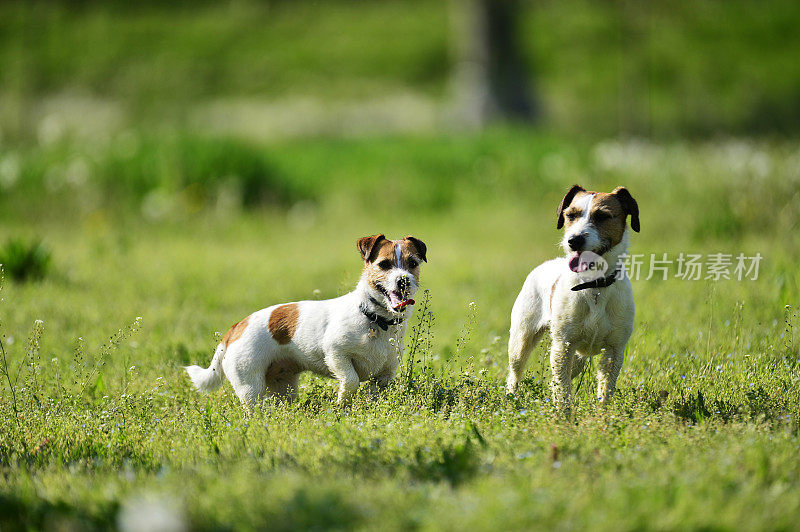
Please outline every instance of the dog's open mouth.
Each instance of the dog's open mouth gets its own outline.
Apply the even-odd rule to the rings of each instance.
[[[409,298],[405,300],[404,294],[397,290],[388,291],[382,286],[378,284],[375,285],[381,293],[386,297],[392,310],[399,312],[403,311],[407,306],[416,304],[414,300]]]
[[[406,306],[410,305],[414,305],[415,301],[412,299],[404,299],[401,293],[397,291],[389,291],[388,295],[391,307],[398,312],[404,310]]]
[[[597,276],[604,275],[608,269],[608,265],[604,258],[599,254],[591,251],[573,251],[568,258],[568,266],[570,270],[576,273],[587,275],[592,275]]]
[[[577,251],[573,251],[569,258],[568,262],[568,266],[570,270],[574,272],[579,273],[583,272],[587,267],[586,263],[581,263],[581,252]]]

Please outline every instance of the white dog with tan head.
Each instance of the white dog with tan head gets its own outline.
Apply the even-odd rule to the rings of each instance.
[[[631,284],[619,260],[628,250],[627,220],[630,215],[630,226],[636,233],[640,230],[638,205],[626,188],[618,187],[610,193],[590,192],[575,184],[565,195],[557,211],[557,229],[566,228],[561,244],[567,256],[542,263],[529,274],[512,309],[509,345],[509,372],[507,380],[507,393],[515,393],[531,351],[545,332],[549,331],[551,337],[550,362],[552,373],[551,385],[553,400],[559,410],[568,412],[571,402],[571,379],[581,373],[588,357],[600,354],[597,397],[604,405],[611,401],[623,362],[625,347],[633,330],[634,306]]]
[[[384,388],[395,376],[402,353],[407,321],[413,310],[413,297],[418,287],[421,262],[427,262],[427,247],[421,240],[410,236],[400,240],[388,240],[381,234],[362,238],[356,243],[364,262],[364,269],[355,290],[338,298],[321,301],[303,301],[272,306],[256,312],[245,318],[230,329],[217,347],[209,369],[193,366],[185,368],[196,388],[203,392],[214,390],[221,384],[224,375],[230,381],[236,394],[245,405],[251,408],[267,397],[290,400],[297,395],[299,374],[308,371],[338,380],[338,403],[346,403],[362,381],[372,381],[376,388]]]

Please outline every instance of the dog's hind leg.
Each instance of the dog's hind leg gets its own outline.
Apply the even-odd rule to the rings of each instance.
[[[266,395],[266,383],[263,375],[254,374],[243,378],[235,378],[229,377],[234,389],[235,393],[247,410],[252,411],[262,402]]]
[[[251,411],[264,399],[266,392],[265,374],[260,364],[248,353],[235,352],[228,354],[223,362],[223,369],[233,388],[235,393],[247,410]]]
[[[267,370],[265,377],[268,395],[284,401],[290,402],[296,398],[299,387],[299,376],[301,368],[295,361],[286,359],[288,360],[279,360],[272,363]]]
[[[398,357],[391,357],[389,362],[384,367],[384,368],[370,379],[370,388],[371,392],[374,397],[378,396],[382,391],[386,389],[394,378],[396,374],[399,362]]]
[[[268,395],[289,403],[296,399],[299,387],[299,374],[283,377],[273,380],[267,382]]]
[[[614,348],[609,347],[601,354],[598,366],[597,377],[598,382],[597,397],[600,402],[603,406],[610,404],[615,390],[616,384],[624,359],[624,349]]]

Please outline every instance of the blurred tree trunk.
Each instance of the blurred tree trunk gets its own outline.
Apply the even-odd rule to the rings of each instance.
[[[537,107],[531,93],[529,80],[518,41],[518,25],[521,3],[517,0],[450,0],[455,36],[456,64],[454,81],[458,110],[461,119],[479,128],[494,119],[522,122],[533,122],[537,116]]]

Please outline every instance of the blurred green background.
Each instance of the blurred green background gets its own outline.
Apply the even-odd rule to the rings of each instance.
[[[282,206],[359,192],[369,197],[380,187],[421,190],[404,198],[412,208],[448,208],[459,195],[483,197],[504,187],[514,195],[520,185],[543,182],[540,169],[523,162],[516,171],[486,167],[486,152],[505,148],[491,138],[501,126],[511,139],[533,134],[523,158],[545,156],[553,145],[569,145],[586,152],[598,139],[617,138],[662,142],[756,136],[769,141],[797,137],[800,125],[800,5],[795,1],[616,2],[583,0],[507,2],[406,0],[350,1],[105,2],[78,1],[3,2],[0,12],[0,203],[14,212],[38,212],[44,202],[57,211],[90,213],[101,207],[133,206],[159,218],[182,193],[192,212],[210,205]],[[499,69],[501,78],[532,110],[526,114],[505,113],[493,106],[492,80]],[[515,31],[499,44],[486,36],[490,6],[502,5],[509,22],[499,33]],[[575,178],[563,175],[550,181],[558,190]]]
[[[0,7],[0,122],[6,142],[45,135],[49,116],[51,129],[114,132],[122,127],[161,124],[266,135],[358,132],[358,121],[368,132],[445,129],[453,124],[448,109],[459,92],[462,32],[458,25],[471,1],[402,0],[360,1],[330,0],[313,1],[137,2],[74,1],[6,1]],[[656,136],[735,134],[796,134],[800,125],[800,5],[790,0],[759,2],[753,0],[636,2],[571,0],[515,2],[516,41],[532,94],[541,110],[538,125],[551,130],[589,136],[622,134]],[[347,118],[357,124],[337,124]]]

